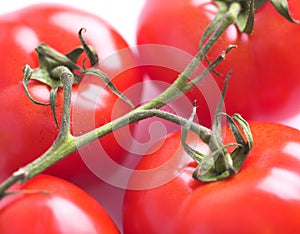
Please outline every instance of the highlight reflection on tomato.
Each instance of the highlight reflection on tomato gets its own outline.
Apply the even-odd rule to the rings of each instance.
[[[271,123],[249,122],[253,135],[253,147],[243,166],[238,174],[228,179],[211,183],[201,183],[191,177],[196,164],[192,163],[186,167],[182,173],[172,181],[162,186],[147,190],[135,191],[126,191],[124,203],[124,233],[179,233],[261,233],[295,233],[299,229],[300,207],[300,159],[299,155],[300,149],[300,131],[286,126]],[[175,151],[181,153],[183,157],[188,157],[183,149],[172,148],[173,143],[180,142],[180,132],[167,137],[161,148],[152,154],[143,158],[136,170],[157,167],[167,160],[174,156]],[[196,135],[191,133],[188,143],[193,145],[199,139]],[[235,142],[228,129],[226,133],[225,142]],[[199,144],[198,151],[204,145]],[[168,148],[169,152],[164,151]]]

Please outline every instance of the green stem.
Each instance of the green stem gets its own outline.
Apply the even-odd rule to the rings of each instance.
[[[74,81],[74,76],[73,74],[67,67],[63,66],[59,66],[55,68],[51,71],[52,75],[59,77],[63,85],[64,95],[64,99],[62,115],[62,121],[61,123],[59,137],[67,137],[70,133],[70,117],[71,109],[70,111],[71,105],[72,88]]]
[[[141,109],[159,108],[172,101],[178,97],[192,88],[195,84],[199,82],[211,72],[219,63],[225,59],[225,55],[235,46],[230,45],[224,53],[220,56],[210,65],[209,69],[207,69],[201,74],[188,83],[188,79],[192,74],[199,64],[224,32],[225,32],[227,28],[235,22],[239,13],[241,8],[239,3],[233,3],[229,9],[221,19],[219,25],[216,29],[212,34],[209,39],[199,51],[189,64],[172,85],[168,87],[165,91],[155,98],[149,102],[138,108]]]
[[[151,117],[155,116],[181,125],[185,125],[187,120],[185,118],[163,111],[157,109],[145,110],[138,110],[136,109],[121,117],[81,136],[74,137],[67,133],[67,137],[63,137],[60,134],[55,142],[48,151],[38,158],[24,167],[15,172],[15,173],[0,185],[0,199],[2,194],[4,194],[6,190],[18,181],[22,183],[41,173],[48,168],[69,155],[78,149],[101,137],[105,136],[111,132],[129,124]],[[203,126],[193,123],[191,126],[191,130],[198,134],[204,142],[209,143],[211,135],[211,130]]]
[[[73,76],[66,67],[61,66],[52,71],[58,73],[64,86],[64,101],[62,121],[59,135],[50,149],[41,156],[18,171],[0,185],[0,194],[2,194],[12,185],[18,181],[24,182],[37,175],[78,149],[97,139],[106,135],[113,131],[118,129],[131,123],[136,122],[149,117],[156,116],[184,126],[187,120],[183,118],[170,113],[158,110],[158,108],[173,100],[179,96],[177,88],[169,88],[157,97],[140,107],[102,126],[83,135],[75,137],[70,134],[70,108]],[[210,139],[212,134],[210,130],[200,125],[193,123],[191,127],[191,130],[195,131],[205,143],[210,144]],[[224,60],[224,53],[216,59],[200,76],[205,76],[221,62]]]
[[[59,77],[63,85],[64,97],[63,109],[62,113],[62,117],[59,134],[56,140],[52,146],[45,154],[23,168],[24,171],[27,171],[27,177],[31,178],[35,176],[65,157],[76,150],[76,145],[75,138],[71,135],[70,130],[71,101],[72,93],[72,86],[74,81],[74,77],[71,71],[67,67],[63,66],[58,66],[52,70],[52,73],[58,77]]]
[[[203,79],[212,71],[224,60],[227,53],[233,48],[235,48],[236,47],[231,45],[224,51],[223,51],[221,55],[210,64],[208,68],[203,71],[199,76],[195,77],[192,81],[188,82],[185,78],[186,74],[191,73],[196,68],[193,60],[185,70],[172,85],[167,88],[166,90],[150,101],[139,107],[138,110],[144,110],[151,109],[155,108],[158,109],[176,99],[181,96],[192,88],[199,82]]]
[[[111,132],[129,124],[151,117],[155,116],[169,121],[183,126],[186,124],[187,119],[161,110],[156,109],[152,109],[146,110],[135,109],[129,113],[101,127],[83,135],[75,138],[76,143],[78,148],[79,148],[93,141],[110,133]],[[210,138],[212,134],[210,129],[195,123],[192,123],[191,130],[198,134],[202,140],[206,143],[210,143]]]
[[[70,133],[70,113],[72,89],[74,78],[73,74],[67,67],[63,66],[58,66],[52,70],[53,75],[60,78],[64,88],[64,99],[62,115],[62,119],[60,127],[60,131],[58,136],[53,145],[43,155],[27,165],[25,167],[21,168],[5,181],[1,184],[0,189],[0,198],[2,197],[6,190],[18,181],[22,182],[34,177],[53,165],[58,161],[64,158],[76,150],[76,144],[74,138]]]
[[[51,148],[38,158],[25,166],[21,168],[17,171],[0,185],[0,199],[5,195],[5,191],[17,182],[22,183],[32,178],[41,173],[45,170],[59,161],[66,157],[77,149],[76,144],[74,137],[58,137],[54,144],[51,147]]]
[[[236,17],[240,9],[239,4],[233,3],[230,9],[223,18],[220,25],[214,32],[187,67],[173,84],[163,92],[155,98],[147,103],[117,119],[83,135],[75,137],[70,134],[70,111],[73,76],[62,66],[53,71],[54,73],[58,72],[60,78],[64,88],[64,102],[61,127],[60,132],[56,140],[50,149],[40,157],[19,170],[0,185],[0,194],[4,194],[6,190],[16,182],[23,182],[39,174],[49,167],[78,149],[79,148],[99,138],[108,134],[113,131],[131,123],[139,121],[152,116],[156,116],[173,122],[178,124],[185,125],[187,120],[177,116],[157,109],[174,100],[185,92],[192,88],[195,82],[188,82],[188,79],[211,48],[228,27],[235,22]],[[208,144],[211,142],[212,131],[204,127],[193,123],[190,128],[198,134],[201,139]],[[221,62],[225,59],[225,54],[230,50],[226,50],[223,54],[216,59],[202,74],[195,79],[197,82],[201,80]],[[62,64],[74,70],[80,70],[73,62],[67,61],[62,57]],[[47,47],[44,51],[51,55],[51,51]]]

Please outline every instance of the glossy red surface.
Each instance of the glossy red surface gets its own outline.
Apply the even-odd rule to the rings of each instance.
[[[191,163],[172,181],[156,188],[140,190],[130,190],[126,192],[124,206],[124,233],[188,233],[265,233],[294,233],[299,229],[300,207],[300,159],[299,155],[300,149],[300,134],[298,130],[281,125],[267,123],[251,122],[250,126],[252,130],[254,140],[253,148],[238,174],[230,178],[218,182],[206,183],[198,182],[191,177],[195,164]],[[175,147],[180,141],[180,133],[176,133],[165,139],[164,145],[160,149],[144,158],[137,167],[138,170],[158,167],[163,163],[173,158],[175,154],[182,154],[182,157],[188,157],[180,147]],[[207,153],[195,135],[191,134],[188,143],[201,152]],[[227,143],[235,141],[227,130],[225,139]],[[131,183],[143,182],[135,177]],[[144,184],[151,184],[151,181],[144,181]]]

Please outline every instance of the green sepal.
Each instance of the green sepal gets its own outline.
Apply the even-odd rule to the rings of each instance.
[[[30,99],[34,103],[39,105],[48,106],[50,105],[56,125],[58,126],[58,123],[56,111],[56,100],[58,89],[64,87],[60,79],[60,73],[56,68],[63,66],[71,71],[74,75],[74,85],[80,82],[83,76],[79,73],[82,73],[83,69],[76,64],[79,58],[86,50],[83,45],[75,48],[70,52],[64,55],[42,42],[36,49],[37,54],[38,52],[39,63],[39,67],[35,69],[31,69],[29,65],[26,65],[23,70],[23,84],[26,94]],[[50,95],[49,100],[50,98],[50,103],[45,103],[35,100],[31,95],[28,89],[29,81],[32,80],[36,80],[46,85],[51,88]],[[78,76],[77,74],[73,71],[78,71]]]
[[[57,97],[58,87],[52,87],[50,91],[50,104],[54,119],[57,126],[58,128],[59,124],[57,118],[56,109]]]
[[[189,146],[186,141],[187,141],[187,136],[193,122],[193,120],[196,114],[196,101],[194,101],[193,109],[191,114],[186,123],[183,127],[181,134],[181,142],[186,153],[191,157],[199,164],[200,164],[203,159],[205,156],[205,155]]]
[[[290,14],[288,4],[286,0],[270,0],[270,1],[277,11],[285,18],[289,21],[293,23],[299,24],[300,22],[300,21],[293,19]]]
[[[84,51],[83,47],[81,46],[80,46],[76,48],[70,52],[66,54],[66,58],[67,56],[72,62],[77,63],[78,60],[80,56]]]
[[[26,94],[29,99],[34,103],[40,105],[47,106],[51,104],[40,102],[38,101],[33,98],[30,93],[28,87],[30,79],[31,79],[34,72],[34,71],[29,65],[25,65],[25,67],[23,69],[23,86]]]
[[[234,170],[235,168],[236,173],[240,170],[242,166],[253,146],[253,138],[250,127],[248,123],[245,119],[243,119],[241,115],[237,114],[235,114],[230,118],[231,124],[228,126],[230,127],[237,142],[240,146],[235,149],[231,154]],[[246,138],[246,142],[244,139],[238,127],[239,125],[244,134]],[[239,124],[237,126],[234,121],[235,121]]]
[[[249,34],[253,31],[254,23],[254,15],[255,11],[254,4],[254,0],[250,0],[249,3],[247,3],[243,6],[244,8],[240,13],[237,18],[236,23],[240,31],[245,33]]]
[[[86,50],[81,46],[77,47],[70,52],[64,55],[50,47],[44,43],[41,43],[36,49],[39,59],[39,67],[34,70],[31,79],[36,80],[47,85],[52,88],[55,87],[63,87],[63,84],[60,82],[59,75],[57,75],[52,72],[56,67],[61,66],[66,66],[69,70],[73,72],[74,76],[74,84],[80,83],[82,76],[76,74],[74,71],[82,72],[83,69],[76,64],[81,54]]]
[[[193,178],[203,182],[212,182],[228,178],[234,175],[239,171],[251,149],[253,140],[249,124],[239,115],[237,114],[230,116],[222,112],[224,100],[229,79],[232,71],[229,71],[226,77],[220,100],[219,101],[212,126],[212,131],[209,144],[208,145],[211,151],[210,155],[206,155],[190,147],[186,142],[188,131],[189,131],[196,112],[196,108],[195,104],[191,115],[183,128],[181,135],[181,141],[186,152],[190,156],[197,162],[197,166],[193,173]],[[223,144],[222,125],[222,117],[225,116],[230,129],[236,141],[225,145]],[[236,147],[230,154],[227,149],[230,147]]]
[[[60,80],[57,80],[50,77],[48,72],[40,68],[33,70],[29,65],[25,65],[23,69],[23,86],[26,94],[29,99],[35,104],[45,106],[50,106],[52,111],[55,122],[58,127],[58,122],[56,112],[56,104],[58,88],[61,87],[62,84]],[[44,103],[37,100],[32,97],[30,93],[28,88],[29,82],[31,79],[40,81],[41,82],[46,84],[51,87],[50,94],[50,98],[49,96],[50,102],[48,103]],[[67,69],[69,68],[65,67],[63,68]],[[41,78],[41,80],[38,79]]]
[[[83,48],[87,55],[89,60],[92,67],[98,65],[99,59],[97,53],[92,47],[87,44],[82,35],[82,32],[87,30],[85,28],[81,28],[79,32],[79,38],[83,47]],[[84,67],[84,63],[82,66]]]
[[[39,67],[35,69],[31,69],[29,65],[26,65],[23,70],[23,84],[26,94],[33,103],[46,106],[50,105],[52,110],[54,119],[58,126],[56,111],[56,100],[58,89],[63,87],[63,84],[60,79],[63,72],[67,71],[72,73],[73,80],[71,84],[78,84],[85,75],[95,75],[101,78],[110,89],[114,93],[120,98],[130,105],[132,109],[135,107],[133,103],[118,90],[113,84],[104,72],[94,68],[85,68],[84,63],[87,60],[83,59],[82,67],[77,65],[79,59],[82,54],[85,53],[92,67],[98,64],[98,56],[95,50],[87,44],[82,36],[82,32],[86,30],[83,27],[79,32],[80,41],[82,45],[77,47],[68,53],[67,54],[63,54],[50,47],[46,43],[41,43],[37,46],[36,51],[38,53],[39,63]],[[30,80],[36,80],[50,87],[51,88],[50,95],[50,103],[43,103],[36,100],[30,94],[28,87]]]
[[[55,87],[63,87],[63,86],[59,79],[53,79],[49,73],[45,68],[36,68],[38,69],[34,69],[32,73],[31,80],[36,80],[52,88]]]
[[[112,92],[128,104],[129,104],[132,109],[136,108],[135,107],[135,106],[131,101],[130,99],[129,99],[120,92],[114,85],[110,80],[107,75],[103,72],[97,69],[93,68],[88,68],[84,70],[82,74],[84,76],[89,76],[94,75],[100,78],[109,88]]]
[[[221,112],[222,114],[222,110],[224,106],[226,92],[227,90],[229,79],[231,77],[232,71],[231,69],[227,74],[225,78],[225,80],[221,95],[215,112],[213,121],[212,126],[212,130],[216,140],[220,145],[222,141],[222,130],[221,121],[218,117]]]
[[[231,146],[235,146],[238,144],[234,143],[232,143],[227,145],[223,146],[219,149],[204,157],[202,161],[197,167],[193,173],[193,178],[200,181],[205,182],[212,182],[225,179],[235,174],[236,174],[236,172],[233,167],[232,164],[232,160],[230,156],[226,151],[227,148]]]
[[[223,137],[222,132],[222,121],[219,117],[222,111],[224,104],[224,100],[228,84],[229,79],[232,73],[231,69],[226,76],[220,99],[217,106],[212,126],[212,135],[209,146],[211,150],[211,154],[204,157],[194,172],[193,175],[194,178],[204,182],[210,182],[219,180],[224,179],[234,174],[234,170],[232,164],[232,160],[230,156],[227,151],[227,147],[222,144]]]
[[[240,170],[245,160],[249,154],[252,148],[253,140],[251,132],[249,125],[240,115],[236,114],[232,116],[222,113],[228,120],[228,124],[236,140],[237,141],[220,147],[220,148],[214,151],[209,155],[205,156],[202,161],[198,165],[193,174],[193,177],[197,180],[204,182],[212,182],[225,179],[237,174]],[[229,154],[226,149],[229,147],[235,147],[235,149]],[[241,131],[245,134],[246,140],[245,140]]]
[[[83,50],[77,48],[82,48],[82,46],[76,48],[70,52],[65,55],[50,47],[46,44],[44,43],[40,43],[35,50],[38,54],[39,60],[39,67],[41,68],[43,67],[50,71],[54,68],[58,66],[64,66],[69,67],[70,71],[74,71],[76,70],[80,71],[82,69],[76,64],[80,55],[79,52],[81,51],[82,54]]]
[[[259,8],[269,1],[270,0],[255,0],[254,5],[255,10],[259,9]]]

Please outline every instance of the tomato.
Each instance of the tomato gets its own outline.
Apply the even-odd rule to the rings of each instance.
[[[22,233],[26,234],[39,233],[96,233],[120,233],[110,217],[100,204],[85,192],[74,185],[66,181],[56,177],[41,174],[23,185],[9,190],[17,193],[3,198],[0,203],[0,232],[4,234],[7,233]]]
[[[84,27],[86,31],[83,35],[88,44],[98,52],[100,63],[98,67],[109,76],[116,87],[122,92],[140,82],[142,78],[138,69],[131,68],[136,61],[133,52],[128,49],[128,45],[118,32],[106,22],[97,16],[69,6],[48,4],[35,5],[4,15],[0,16],[0,48],[3,54],[0,59],[2,74],[0,84],[1,96],[0,113],[1,130],[0,135],[1,141],[0,145],[1,163],[1,178],[6,177],[12,172],[45,152],[53,143],[58,133],[58,129],[49,106],[45,107],[34,104],[26,97],[22,83],[23,74],[22,70],[25,64],[29,64],[33,68],[38,67],[38,57],[35,49],[42,41],[61,53],[66,54],[81,44],[78,35],[79,30]],[[80,84],[73,85],[72,102],[72,123],[71,130],[74,135],[79,135],[100,126],[129,111],[130,107],[125,102],[121,102],[117,96],[111,92],[99,78],[93,77],[84,77]],[[67,159],[50,169],[49,173],[68,179],[79,175],[83,171],[89,171],[80,157],[80,153],[76,152]],[[119,144],[115,136],[127,136],[127,131],[117,131],[115,135],[111,134],[103,138],[98,144],[102,145],[105,153],[118,162],[122,162],[129,142],[124,145]],[[49,87],[37,81],[29,83],[30,94],[37,100],[45,103],[49,103]],[[62,108],[63,90],[59,88],[57,100],[57,113],[59,121]],[[140,92],[128,93],[128,97],[137,105]],[[82,57],[77,63],[81,65]]]
[[[219,65],[215,70],[224,76],[220,77],[214,73],[210,73],[221,90],[224,83],[224,77],[229,70],[233,70],[225,100],[226,112],[243,114],[243,118],[262,121],[276,121],[280,122],[299,113],[300,104],[294,100],[299,99],[300,87],[298,62],[300,58],[298,51],[298,40],[300,36],[299,25],[291,23],[282,17],[269,1],[257,10],[255,16],[254,31],[250,35],[239,32],[236,26],[230,26],[225,32],[207,56],[210,61],[214,60],[230,44],[237,45],[237,48],[228,54],[225,61]],[[212,0],[174,0],[171,5],[168,1],[148,0],[145,5],[140,15],[137,33],[137,45],[154,44],[170,46],[184,51],[194,56],[197,52],[200,39],[205,30],[218,11],[217,7]],[[217,96],[215,91],[200,82],[198,88],[194,89],[187,95],[191,101],[198,99],[198,117],[203,124],[210,125],[212,116],[209,110],[215,102],[209,100]],[[171,83],[177,76],[179,71],[171,70],[164,65],[164,67],[145,66],[144,68],[149,74],[151,79],[165,81]],[[165,61],[179,62],[183,58],[174,56],[172,52],[163,54],[141,48],[142,59],[146,61],[160,59],[162,55]],[[292,16],[297,20],[300,16],[300,1],[288,1]],[[207,62],[203,61],[203,65],[208,66]]]
[[[253,147],[239,172],[232,177],[217,182],[207,183],[197,181],[191,177],[195,167],[195,163],[191,162],[178,173],[178,167],[173,167],[168,170],[159,169],[162,165],[179,155],[183,158],[188,156],[182,148],[180,142],[180,132],[174,133],[157,144],[161,147],[144,157],[138,165],[137,170],[157,169],[157,176],[150,177],[146,180],[142,180],[137,177],[132,177],[131,183],[139,183],[145,189],[135,190],[128,190],[125,195],[123,211],[124,233],[215,233],[293,233],[299,229],[300,207],[300,163],[299,159],[300,141],[300,134],[299,130],[283,125],[264,122],[249,122],[253,135]],[[202,153],[208,153],[208,149],[195,134],[190,133],[187,143]],[[146,186],[157,182],[158,178],[167,173],[179,175],[174,179],[161,185],[147,189]],[[231,133],[227,129],[224,141],[228,143],[234,141]]]
[[[35,49],[42,41],[64,55],[76,47],[81,45],[78,35],[79,30],[84,27],[83,38],[97,51],[99,58],[99,66],[95,67],[106,73],[111,79],[115,86],[129,98],[134,104],[138,104],[141,88],[126,92],[129,88],[138,86],[142,78],[139,69],[133,68],[136,61],[135,56],[119,33],[106,22],[97,16],[69,6],[49,4],[40,4],[27,7],[17,11],[0,16],[0,48],[2,52],[0,59],[1,68],[0,93],[0,140],[0,181],[4,180],[14,171],[43,154],[53,143],[58,133],[58,128],[55,123],[51,109],[52,108],[33,104],[25,94],[22,82],[23,76],[22,68],[28,63],[33,69],[38,67],[38,57]],[[46,173],[60,177],[74,183],[88,192],[101,202],[115,220],[114,209],[115,202],[107,201],[106,197],[115,197],[118,192],[116,188],[103,182],[106,178],[96,175],[89,168],[92,163],[96,167],[99,173],[106,167],[96,160],[103,158],[109,158],[118,163],[122,164],[126,157],[127,151],[131,143],[129,135],[133,133],[135,126],[131,125],[128,129],[124,128],[106,136],[70,155],[47,170]],[[96,128],[129,111],[131,108],[108,89],[99,77],[84,77],[80,83],[73,85],[71,111],[71,132],[77,136]],[[30,81],[29,86],[30,94],[40,102],[49,103],[49,87],[37,81]],[[57,117],[60,123],[63,99],[63,90],[59,88],[57,96]],[[80,67],[84,57],[80,57],[78,63]],[[93,191],[101,187],[101,193]],[[85,67],[90,66],[87,60]],[[105,177],[111,176],[105,173]]]

